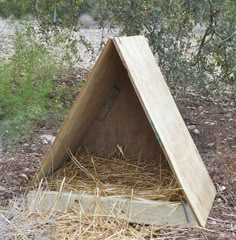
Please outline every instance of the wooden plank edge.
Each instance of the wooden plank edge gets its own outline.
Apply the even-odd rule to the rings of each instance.
[[[121,39],[124,37],[116,37],[112,39],[112,41],[121,59],[123,64],[127,71],[131,82],[138,97],[145,113],[156,136],[159,143],[168,162],[170,166],[172,171],[176,177],[177,180],[182,189],[186,200],[188,204],[191,209],[191,212],[193,212],[198,222],[198,225],[200,225],[203,227],[206,225],[207,217],[203,218],[195,208],[192,203],[191,198],[190,200],[188,194],[186,194],[185,189],[183,186],[182,182],[180,182],[179,177],[178,177],[174,167],[173,166],[171,159],[170,159],[165,147],[157,131],[152,123],[152,119],[148,112],[140,94],[136,86],[135,81],[133,78],[125,59],[120,49],[120,44],[122,45]],[[136,37],[138,37],[143,40],[148,44],[147,39],[142,35]],[[216,191],[215,192],[212,196],[212,200],[210,205],[212,206],[215,197]],[[210,211],[210,209],[207,214],[208,216]],[[177,109],[179,108],[176,105]],[[212,182],[213,188],[214,186]],[[194,141],[193,144],[195,145]]]
[[[26,208],[30,211],[53,212],[53,211],[66,212],[74,207],[86,213],[95,214],[100,214],[125,219],[129,222],[133,223],[153,225],[167,225],[198,226],[198,222],[190,207],[186,203],[165,201],[160,200],[156,201],[139,199],[131,199],[118,196],[103,196],[91,195],[84,193],[67,192],[47,191],[30,191],[26,196]]]

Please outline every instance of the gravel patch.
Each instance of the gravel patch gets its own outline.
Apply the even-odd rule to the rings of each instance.
[[[11,56],[14,51],[13,50],[13,40],[12,40],[14,33],[14,28],[15,28],[14,24],[11,20],[7,20],[2,18],[0,18],[0,60],[6,60]]]
[[[114,37],[118,35],[119,29],[105,29],[93,28],[84,28],[80,29],[80,31],[75,33],[75,36],[78,41],[77,46],[79,54],[79,59],[78,66],[85,68],[91,68],[95,61],[104,43],[110,37]],[[14,53],[13,40],[15,29],[19,26],[19,22],[11,20],[0,18],[0,60],[7,60]],[[63,54],[64,49],[65,45],[58,48],[52,50],[56,51],[60,51],[56,54]],[[91,46],[92,51],[88,51],[84,44],[81,43],[80,38],[85,42]],[[32,21],[32,24],[35,25],[35,21]]]

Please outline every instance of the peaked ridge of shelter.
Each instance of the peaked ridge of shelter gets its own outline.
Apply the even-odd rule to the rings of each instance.
[[[145,37],[140,36],[134,37],[124,37],[112,39],[121,58],[123,63],[127,70],[132,83],[155,134],[162,147],[167,159],[183,190],[189,203],[193,210],[200,224],[204,227],[216,193],[215,188],[210,178],[205,166],[186,126],[181,116],[165,81],[158,66]],[[172,140],[178,138],[178,142]]]
[[[87,82],[72,107],[63,125],[50,150],[44,159],[42,167],[39,172],[34,181],[47,175],[61,166],[68,156],[68,148],[73,154],[83,142],[88,130],[109,93],[125,68],[132,85],[155,135],[156,139],[160,144],[167,159],[186,196],[186,199],[191,207],[201,225],[204,227],[215,196],[215,189],[203,162],[172,97],[165,81],[145,38],[141,36],[127,37],[116,38],[109,40],[88,77]]]

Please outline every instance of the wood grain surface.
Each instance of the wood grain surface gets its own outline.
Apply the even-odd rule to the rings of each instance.
[[[98,215],[104,215],[104,214],[123,219],[126,218],[128,222],[141,224],[162,225],[174,225],[197,226],[198,224],[194,215],[188,205],[184,205],[180,202],[157,201],[129,199],[117,196],[99,196],[79,193],[61,192],[50,191],[36,192],[32,191],[27,194],[26,200],[27,208],[31,211],[36,209],[42,212],[59,211],[63,212],[68,211],[74,207],[78,209],[83,209],[83,212]]]
[[[183,189],[187,199],[201,225],[205,226],[207,218],[213,203],[215,195],[215,188],[210,178],[206,168],[187,128],[172,97],[167,85],[151,51],[146,39],[142,36],[130,37],[115,38],[113,41],[128,72],[130,79],[149,120],[151,126],[152,126],[157,138],[161,143],[167,159],[181,186]]]
[[[164,155],[182,187],[189,205],[195,213],[200,225],[205,226],[215,195],[215,188],[204,164],[181,116],[147,42],[143,36],[130,37],[116,38],[109,40],[91,72],[88,77],[87,82],[73,105],[60,131],[48,153],[43,161],[39,173],[33,178],[33,183],[58,169],[69,158],[68,149],[74,154],[82,144],[92,149],[95,153],[101,151],[103,147],[108,154],[117,144],[123,145],[130,156],[143,154],[143,157]]]

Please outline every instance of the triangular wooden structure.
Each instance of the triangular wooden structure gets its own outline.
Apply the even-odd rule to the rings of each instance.
[[[140,36],[110,39],[89,75],[86,83],[71,109],[64,124],[54,142],[48,154],[44,160],[41,168],[34,180],[41,178],[59,168],[68,158],[68,149],[74,154],[82,144],[97,154],[101,150],[108,154],[112,152],[117,144],[121,145],[128,156],[146,158],[164,155],[184,192],[187,202],[200,225],[204,227],[215,196],[215,189],[196,147],[177,108],[159,68],[145,38]]]

